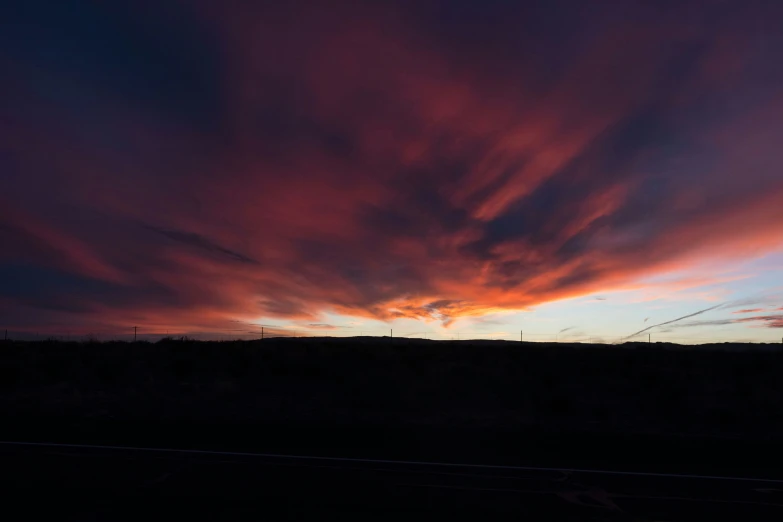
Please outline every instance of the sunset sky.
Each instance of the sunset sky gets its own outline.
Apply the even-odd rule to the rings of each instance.
[[[619,340],[657,324],[707,311],[642,333],[632,339],[781,341],[783,334],[783,19],[783,3],[749,0],[530,2],[443,0],[280,2],[181,0],[86,1],[28,0],[0,7],[0,64],[3,69],[0,135],[0,327],[16,335],[119,335],[178,333],[220,338],[253,336],[260,330],[332,335],[410,335],[440,338],[492,337],[533,340]]]

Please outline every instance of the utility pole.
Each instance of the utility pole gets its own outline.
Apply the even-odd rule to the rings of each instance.
[[[264,337],[264,328],[262,325],[261,330],[261,338],[263,341]]]
[[[651,343],[651,334],[648,333],[648,343]]]
[[[137,340],[137,326],[134,326],[134,342],[138,341]]]
[[[523,332],[524,331],[520,330],[520,342],[523,342]]]
[[[393,329],[390,329],[390,338],[393,338]]]

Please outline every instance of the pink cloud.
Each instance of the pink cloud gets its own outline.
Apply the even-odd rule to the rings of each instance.
[[[760,323],[759,325],[768,328],[783,328],[783,315],[777,314],[778,315],[757,316],[738,319],[734,320],[737,322]]]
[[[237,322],[280,317],[317,325],[323,311],[387,320],[409,318],[444,322],[639,285],[640,280],[710,260],[752,257],[781,248],[783,185],[778,172],[783,101],[776,89],[760,88],[775,62],[752,43],[761,36],[749,20],[774,18],[748,5],[746,15],[707,20],[688,11],[654,12],[640,4],[618,15],[596,9],[567,36],[557,24],[544,31],[518,31],[515,24],[537,24],[522,7],[485,7],[493,25],[477,28],[466,13],[442,20],[427,2],[417,7],[337,6],[301,8],[236,5],[229,3],[176,8],[193,19],[218,59],[213,71],[184,53],[177,65],[190,72],[161,104],[146,101],[172,84],[163,72],[139,67],[138,78],[158,88],[138,94],[104,79],[106,64],[96,64],[96,71],[50,72],[55,79],[69,80],[69,90],[51,94],[36,67],[14,59],[12,128],[0,129],[14,164],[2,200],[3,263],[46,268],[56,280],[35,297],[8,295],[9,303],[26,302],[35,327],[8,310],[5,317],[20,328],[140,324],[155,328],[220,329]],[[181,113],[171,108],[196,92],[201,95]],[[773,56],[783,46],[772,36],[764,49]],[[93,93],[85,105],[73,92]],[[39,274],[12,273],[40,281]]]

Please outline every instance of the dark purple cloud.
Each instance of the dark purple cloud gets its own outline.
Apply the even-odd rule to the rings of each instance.
[[[775,314],[777,315],[754,316],[738,318],[731,318],[701,321],[694,321],[676,324],[671,327],[674,328],[701,327],[706,326],[721,326],[733,324],[746,324],[753,327],[772,328],[783,328],[783,314]]]
[[[129,323],[197,330],[228,328],[232,321],[284,316],[317,325],[322,310],[386,319],[405,317],[451,320],[624,287],[633,280],[703,260],[753,256],[779,248],[783,222],[781,124],[783,120],[781,7],[769,2],[604,2],[594,5],[563,1],[529,6],[512,2],[176,2],[61,2],[32,0],[3,8],[0,59],[5,75],[2,103],[0,170],[0,320],[16,328],[115,328]]]

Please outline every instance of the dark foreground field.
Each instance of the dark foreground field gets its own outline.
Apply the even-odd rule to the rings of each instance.
[[[546,344],[481,341],[445,342],[360,338],[352,339],[278,339],[244,342],[76,343],[48,342],[0,343],[0,430],[44,438],[102,436],[183,445],[206,443],[239,446],[270,444],[356,452],[378,443],[385,450],[455,451],[464,458],[487,457],[492,451],[521,450],[516,439],[530,437],[551,441],[577,435],[580,441],[635,438],[665,441],[707,440],[731,443],[740,440],[762,444],[783,441],[783,353],[778,345],[755,346],[719,345],[686,348],[669,345],[629,344],[616,346]],[[432,450],[421,448],[432,441]]]
[[[500,342],[445,342],[369,339],[284,339],[247,342],[75,343],[0,343],[0,438],[4,441],[48,442],[394,460],[704,475],[783,479],[783,459],[778,448],[783,439],[783,353],[778,345],[754,346],[721,345],[694,347],[643,344],[615,346],[553,345]],[[81,476],[64,481],[71,485],[95,476],[83,460],[60,462],[66,449],[33,450],[33,456],[6,445],[2,457],[7,469],[80,469]],[[615,479],[611,488],[645,492],[645,498],[680,498],[669,478],[653,487]],[[131,462],[132,474],[154,475],[154,467],[121,451],[110,468],[116,474]],[[743,495],[766,495],[783,487],[752,487],[743,481]],[[731,505],[778,509],[778,505],[755,498]],[[368,483],[363,478],[322,479],[332,486]],[[388,466],[374,467],[374,479],[388,488]],[[205,464],[188,457],[187,469],[202,469]],[[714,488],[704,493],[725,499],[732,495]],[[505,486],[472,490],[518,492]],[[702,491],[706,486],[697,480],[686,487]],[[274,484],[281,476],[274,472],[263,480]],[[299,464],[291,483],[303,481]],[[1,480],[19,484],[15,473]],[[69,449],[78,456],[94,450]],[[518,480],[516,470],[502,480]],[[89,461],[107,463],[108,455]],[[216,480],[214,472],[197,472]],[[315,499],[313,490],[301,494]]]

